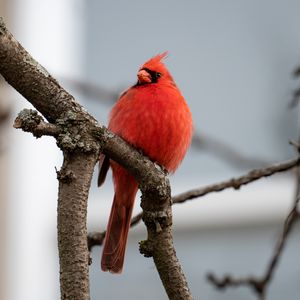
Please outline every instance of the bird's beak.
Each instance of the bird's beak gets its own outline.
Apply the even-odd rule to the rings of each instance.
[[[151,75],[145,70],[143,69],[139,71],[137,75],[139,83],[151,83],[152,81]]]

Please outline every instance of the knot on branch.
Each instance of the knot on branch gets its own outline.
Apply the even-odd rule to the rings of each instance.
[[[143,212],[143,216],[142,218],[148,229],[156,233],[160,233],[165,228],[172,225],[171,211],[170,210],[160,211],[155,211],[149,212],[151,211],[145,211]]]
[[[91,131],[92,135],[102,143],[106,143],[111,139],[115,137],[115,135],[111,132],[107,130],[104,129],[106,129],[105,127],[97,126],[91,129]]]
[[[40,116],[36,110],[28,109],[23,109],[18,115],[14,122],[14,128],[19,129],[21,129],[26,132],[30,132],[37,138],[38,138],[44,135],[53,136],[57,136],[59,133],[59,128],[54,125],[55,124],[47,123],[45,122],[42,116]]]
[[[75,150],[78,150],[82,152],[92,152],[97,151],[98,153],[100,147],[90,132],[91,132],[91,125],[90,121],[81,114],[73,111],[68,111],[64,117],[56,120],[56,124],[61,130],[60,134],[57,137],[57,146],[63,150],[71,152]]]
[[[232,188],[237,190],[240,189],[240,188],[242,184],[241,182],[233,178],[232,178],[230,183],[232,187]]]
[[[161,204],[165,203],[167,200],[171,201],[170,194],[171,188],[170,190],[170,185],[168,177],[166,175],[160,167],[156,164],[154,164],[154,165],[157,170],[154,174],[154,172],[149,173],[149,174],[144,176],[141,181],[139,186],[141,190],[143,195],[147,195],[147,197],[151,197],[151,198],[161,202]],[[148,165],[150,170],[151,168],[150,164],[152,164],[152,162],[148,160],[145,160],[145,164]],[[169,205],[172,202],[168,202]],[[157,203],[155,205],[157,208]],[[142,195],[142,199],[143,201],[143,197]]]
[[[141,254],[145,257],[152,257],[153,255],[153,244],[148,240],[144,240],[139,242],[139,250]]]
[[[56,170],[57,175],[57,179],[61,182],[63,183],[70,184],[74,179],[75,181],[76,177],[74,173],[70,170],[63,170],[63,169],[60,171]]]

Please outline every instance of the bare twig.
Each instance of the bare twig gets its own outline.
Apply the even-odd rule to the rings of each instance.
[[[275,269],[283,252],[283,249],[285,245],[292,228],[298,219],[300,215],[299,214],[298,207],[300,196],[300,195],[299,195],[292,209],[286,218],[283,228],[282,235],[280,236],[274,251],[273,256],[268,266],[264,277],[264,281],[266,285],[269,283],[272,278]]]
[[[30,109],[23,109],[19,114],[15,120],[14,124],[14,128],[19,129],[21,129],[26,132],[31,132],[34,136],[38,138],[44,135],[46,135],[56,137],[59,135],[60,131],[58,127],[56,125],[49,123],[44,122],[43,118],[35,111]]]
[[[292,98],[289,104],[290,109],[291,108],[295,108],[299,104],[300,96],[300,88],[296,89],[293,93]],[[296,79],[297,78],[300,76],[300,66],[299,66],[294,70],[293,75]]]
[[[233,277],[229,275],[225,275],[222,279],[217,278],[214,274],[210,273],[208,274],[207,275],[207,280],[213,284],[213,285],[219,289],[224,289],[230,286],[235,287],[246,286],[251,288],[259,295],[260,299],[264,299],[261,297],[262,293],[262,287],[263,283],[259,280],[253,277],[241,278],[233,278]]]
[[[251,287],[256,293],[259,299],[264,300],[266,295],[266,291],[273,277],[281,256],[288,237],[290,233],[292,228],[296,222],[299,218],[299,213],[297,207],[299,202],[300,196],[298,191],[294,205],[291,211],[287,217],[284,224],[282,233],[279,238],[270,261],[266,269],[264,276],[258,278],[251,276],[244,278],[234,278],[229,275],[226,276],[222,279],[218,279],[215,275],[211,273],[207,275],[207,279],[219,289],[223,289],[231,286],[234,287],[242,286],[242,285]],[[280,165],[284,168],[279,167],[280,164],[275,167],[277,168],[272,168],[273,170],[282,171],[286,170],[285,167],[289,167],[291,168],[297,166],[297,172],[299,168],[299,159],[295,159],[293,165],[292,160]]]
[[[191,199],[197,198],[205,195],[212,192],[218,192],[228,188],[239,189],[241,186],[257,180],[263,177],[267,177],[280,172],[284,172],[298,165],[300,162],[299,158],[294,159],[279,163],[263,168],[259,169],[255,169],[242,176],[235,178],[216,184],[209,185],[205,187],[198,189],[191,190],[184,193],[178,195],[173,198],[173,203],[181,203]]]
[[[223,289],[229,287],[247,286],[253,289],[256,293],[259,299],[264,300],[266,296],[266,291],[273,277],[289,235],[293,226],[300,217],[298,207],[300,196],[300,169],[299,164],[297,164],[296,171],[297,184],[295,201],[292,210],[286,218],[283,228],[282,233],[278,240],[274,250],[273,254],[267,267],[264,275],[260,278],[255,277],[251,276],[244,278],[234,278],[230,275],[224,276],[222,280],[218,278],[213,274],[211,273],[207,275],[207,279],[218,288]],[[290,104],[291,109],[298,104],[300,95],[300,88],[294,92],[294,96]],[[300,154],[300,147],[299,142],[291,141],[290,142],[291,145],[295,146]],[[300,66],[294,73],[295,77],[300,76]]]
[[[294,78],[295,77],[299,77],[300,75],[300,66],[296,67],[293,73]]]
[[[281,235],[278,240],[276,245],[271,259],[266,269],[265,274],[261,278],[257,278],[253,276],[248,277],[244,278],[234,278],[229,275],[225,276],[223,279],[218,279],[215,275],[211,273],[207,275],[207,279],[219,289],[224,289],[228,287],[237,287],[242,285],[247,286],[251,288],[256,292],[259,299],[263,300],[265,299],[266,291],[274,275],[276,268],[278,264],[288,237],[292,229],[295,224],[299,219],[300,215],[297,207],[299,202],[300,196],[298,196],[296,201],[291,211],[288,215],[284,223],[283,230]]]
[[[2,154],[5,147],[4,144],[5,139],[3,136],[3,131],[5,126],[4,126],[8,120],[11,113],[10,109],[7,107],[2,107],[5,105],[0,105],[0,155]],[[2,104],[1,101],[3,101],[1,98],[0,100],[0,104]]]
[[[277,173],[286,171],[298,166],[300,162],[299,158],[275,164],[265,168],[257,169],[253,170],[246,174],[237,178],[233,178],[229,180],[214,184],[206,186],[201,188],[188,191],[177,195],[172,197],[173,204],[183,203],[183,202],[200,197],[213,192],[218,192],[230,188],[239,189],[241,186],[257,180],[263,177],[267,177]],[[105,235],[105,230],[101,233],[94,233],[88,235],[88,239],[90,247],[91,248],[96,245],[102,245],[103,240]],[[139,213],[131,219],[131,226],[138,224],[142,219],[143,214]]]
[[[4,110],[1,109],[0,112],[0,126],[1,124],[1,123],[5,122],[8,118],[10,114],[10,111],[8,109]]]

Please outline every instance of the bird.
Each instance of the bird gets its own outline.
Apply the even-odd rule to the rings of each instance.
[[[192,114],[182,94],[164,63],[164,59],[168,56],[168,52],[164,52],[149,59],[138,70],[136,84],[127,89],[119,98],[110,112],[108,129],[122,138],[156,163],[169,173],[174,173],[186,154],[192,139],[193,127]],[[134,177],[123,167],[102,153],[99,158],[99,167],[98,186],[102,185],[105,180],[108,170],[111,166],[115,192],[107,228],[101,262],[101,270],[113,273],[122,273],[127,239],[135,199],[138,188],[138,184]]]

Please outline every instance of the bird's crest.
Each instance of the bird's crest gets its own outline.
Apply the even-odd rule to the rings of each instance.
[[[168,55],[168,52],[166,51],[162,53],[155,56],[151,58],[143,64],[140,70],[144,69],[148,69],[162,74],[162,77],[160,81],[162,80],[165,81],[165,80],[169,81],[173,81],[173,79],[171,75],[165,65],[163,61]]]
[[[163,62],[164,59],[168,56],[168,52],[166,51],[153,57],[147,61],[143,64],[142,68],[146,68],[145,67],[152,69],[153,68],[161,67],[165,68],[165,66]]]

